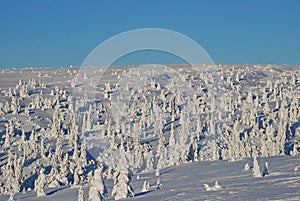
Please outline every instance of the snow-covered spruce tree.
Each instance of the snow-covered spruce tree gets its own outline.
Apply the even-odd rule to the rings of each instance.
[[[42,168],[39,173],[38,177],[35,182],[35,189],[38,197],[42,197],[46,196],[46,194],[44,190],[44,189],[46,186],[47,180],[46,182],[46,177],[44,173],[44,168]]]
[[[144,181],[143,186],[141,192],[147,192],[149,190],[150,186],[149,181],[145,180],[147,181]]]
[[[156,184],[156,189],[161,189],[162,187],[162,183],[160,182],[160,178],[158,178]]]
[[[92,105],[89,105],[89,109],[87,115],[86,116],[87,120],[86,118],[86,122],[85,127],[86,125],[85,130],[86,131],[90,131],[92,128],[92,121],[91,117],[92,111],[93,110]]]
[[[76,167],[75,170],[72,172],[74,172],[73,175],[73,186],[75,186],[79,184],[80,182],[80,177],[77,170],[76,171]]]
[[[134,148],[134,166],[138,171],[143,168],[144,162],[142,146],[140,143],[140,136],[139,138],[140,132],[141,132],[140,127],[135,126],[135,128],[133,132]]]
[[[100,166],[95,170],[94,175],[90,183],[89,197],[89,201],[101,201],[105,199],[103,198],[107,196],[107,190],[105,186],[104,181],[101,174],[102,170],[102,169]]]
[[[19,192],[21,189],[23,173],[23,164],[24,162],[22,158],[17,158],[17,155],[15,155],[14,158],[14,163],[13,167],[14,171],[14,179],[13,192]]]
[[[174,122],[171,122],[170,126],[170,130],[169,141],[167,153],[168,153],[168,165],[176,165],[177,163],[178,158],[179,160],[177,149],[179,149],[179,147],[176,147],[176,143],[174,127]]]
[[[198,160],[198,136],[197,139],[193,139],[193,141],[191,145],[192,156],[192,160],[195,162],[199,161]]]
[[[49,175],[47,175],[47,179],[48,187],[52,188],[57,187],[59,187],[60,186],[59,177],[58,178],[59,172],[57,166],[52,165],[52,167]]]
[[[72,139],[73,142],[71,143],[74,148],[73,155],[72,156],[73,160],[78,160],[79,156],[78,143],[78,137],[76,133],[73,141]]]
[[[55,152],[55,158],[58,162],[62,162],[62,137],[63,136],[59,135],[56,141]]]
[[[83,177],[83,174],[87,165],[87,155],[86,146],[86,142],[85,139],[82,143],[80,150],[80,155],[78,160],[77,161],[77,166],[76,171],[77,169],[78,173],[81,177]],[[83,178],[81,178],[81,179],[82,180]]]
[[[4,147],[7,148],[11,146],[10,132],[9,129],[8,125],[6,125],[6,131],[5,136]]]
[[[161,169],[165,167],[166,165],[167,155],[165,145],[165,139],[163,135],[163,125],[162,118],[161,114],[159,114],[157,120],[156,119],[157,124],[156,133],[157,131],[158,138],[157,155],[156,154],[157,165],[157,169]]]
[[[259,166],[258,161],[256,156],[254,156],[253,159],[253,176],[256,177],[262,177],[262,173]]]
[[[10,106],[8,102],[9,101],[6,101],[3,108],[2,109],[3,113],[6,114],[10,111]]]
[[[262,176],[265,176],[269,174],[269,167],[268,162],[265,162],[264,168],[263,169]]]
[[[155,157],[152,150],[148,151],[147,148],[144,152],[143,156],[144,156],[146,163],[146,170],[153,170],[154,168]]]
[[[12,155],[10,151],[8,153],[7,164],[2,166],[1,168],[1,172],[2,172],[5,179],[4,194],[13,194],[13,192],[14,186],[13,188],[14,182],[14,173],[12,159]]]
[[[188,134],[189,132],[189,124],[188,122],[190,121],[188,116],[184,115],[184,117],[182,117],[186,120],[182,120],[182,123],[181,128],[179,132],[179,138],[176,142],[175,148],[176,146],[176,150],[177,156],[176,154],[175,165],[185,163],[187,160],[187,156],[189,152]]]
[[[130,182],[131,176],[129,172],[129,167],[125,154],[125,152],[123,142],[121,137],[121,142],[119,152],[120,150],[120,157],[117,164],[115,176],[114,174],[114,184],[112,192],[112,196],[116,199],[115,200],[123,199],[128,197],[132,197],[134,196],[134,192],[132,186],[131,188]]]
[[[69,162],[70,164],[68,153],[66,153],[60,167],[60,173],[58,177],[59,177],[60,182],[66,185],[68,185],[68,178],[70,167],[69,169],[70,165]]]
[[[299,144],[298,143],[294,143],[293,146],[293,150],[291,151],[291,155],[293,156],[297,156],[295,155],[299,154],[298,147],[299,149]]]
[[[84,192],[82,187],[81,185],[78,191],[78,201],[84,201]],[[99,201],[99,200],[98,199],[98,201]]]
[[[128,174],[128,172],[119,172],[117,175],[115,180],[114,181],[114,187],[113,185],[112,195],[115,199],[116,200],[124,199],[128,197],[134,197],[134,192],[132,188],[129,183],[130,182],[130,178]]]
[[[8,201],[15,201],[16,199],[15,198],[15,194],[13,193],[11,193],[9,197]]]

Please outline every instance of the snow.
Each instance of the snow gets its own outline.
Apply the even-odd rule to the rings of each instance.
[[[299,142],[300,138],[300,73],[298,67],[274,65],[226,65],[192,66],[170,65],[161,68],[156,67],[111,67],[104,73],[100,67],[81,68],[4,70],[0,75],[0,200],[81,200],[112,200],[116,199],[143,200],[300,200]],[[99,71],[102,76],[99,82]]]
[[[252,172],[244,170],[243,166],[246,163],[252,164],[252,159],[247,159],[235,162],[221,161],[204,161],[166,168],[161,171],[160,182],[163,184],[160,190],[156,188],[157,177],[154,172],[141,173],[140,179],[132,179],[131,185],[135,191],[135,197],[129,199],[132,200],[209,200],[263,200],[272,198],[274,200],[296,200],[300,198],[300,171],[294,171],[295,166],[299,166],[299,156],[295,157],[287,156],[279,156],[277,157],[259,158],[259,163],[263,165],[266,160],[270,163],[270,174],[264,177],[256,178],[252,176]],[[68,187],[53,188],[46,190],[47,196],[40,198],[36,198],[34,192],[27,192],[26,194],[18,193],[15,197],[25,201],[36,200],[44,201],[49,200],[64,200],[68,201],[77,200],[77,195],[79,187],[74,188]],[[216,181],[223,187],[209,192],[205,189],[204,184],[208,184],[210,186],[214,186]],[[106,200],[115,200],[110,196],[112,181],[105,181],[109,191]],[[148,191],[142,191],[143,181],[148,181],[150,185]],[[83,186],[86,200],[88,195],[88,186]],[[4,201],[8,196],[2,196]]]

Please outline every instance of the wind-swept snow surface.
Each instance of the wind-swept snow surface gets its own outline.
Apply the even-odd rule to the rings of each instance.
[[[300,200],[300,171],[294,171],[295,167],[300,166],[300,160],[299,156],[295,157],[287,156],[281,156],[277,157],[259,158],[259,163],[263,167],[264,162],[268,161],[270,165],[270,175],[258,178],[253,177],[251,170],[244,170],[244,166],[247,162],[252,165],[252,159],[247,159],[235,162],[221,161],[203,161],[196,163],[191,163],[162,169],[159,177],[155,176],[155,172],[143,173],[140,174],[140,179],[132,179],[131,184],[135,192],[135,197],[129,198],[131,200],[224,200],[264,200],[268,199],[277,200]],[[45,190],[48,194],[46,197],[36,198],[34,192],[29,192],[25,194],[18,193],[15,197],[25,201],[38,200],[42,201],[51,200],[63,200],[68,201],[77,200],[77,196],[79,187],[73,188],[69,186]],[[106,200],[115,200],[111,197],[112,179],[105,182],[109,191]],[[88,186],[83,186],[84,194],[84,200],[88,200]],[[147,191],[142,191],[144,181],[148,181],[150,186]],[[159,189],[156,187],[158,177],[163,186]],[[213,190],[207,191],[204,184],[208,184]],[[222,188],[214,188],[216,180]],[[9,196],[0,197],[4,200]]]

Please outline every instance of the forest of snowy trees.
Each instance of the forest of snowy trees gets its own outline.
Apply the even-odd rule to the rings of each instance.
[[[157,178],[156,190],[163,187],[159,179],[161,169],[191,162],[199,162],[209,160],[222,160],[235,161],[247,158],[253,158],[253,165],[246,164],[244,169],[252,169],[254,177],[262,177],[268,174],[268,162],[261,168],[256,158],[283,155],[297,155],[299,150],[300,124],[300,72],[296,69],[271,66],[221,66],[215,65],[204,68],[172,66],[181,77],[187,87],[181,87],[177,77],[169,77],[167,83],[154,78],[161,76],[150,70],[111,68],[104,73],[100,80],[94,80],[99,68],[83,69],[77,77],[78,69],[67,69],[65,73],[68,81],[68,86],[50,83],[44,79],[45,75],[41,74],[37,77],[20,80],[15,86],[1,87],[0,110],[0,131],[2,138],[0,142],[1,171],[0,180],[0,194],[9,195],[13,201],[15,193],[35,190],[38,197],[47,196],[45,189],[62,186],[70,186],[78,189],[78,200],[84,200],[84,195],[91,201],[102,200],[110,193],[116,200],[135,196],[135,192],[145,192],[151,187],[146,179],[140,189],[133,189],[130,183],[132,176],[138,177],[140,172],[155,171]],[[142,78],[143,72],[152,78],[137,88],[130,81]],[[107,180],[113,180],[113,189],[107,189],[105,184]],[[214,187],[205,186],[207,189],[222,188],[217,181]],[[82,186],[89,186],[89,193],[85,195]],[[185,93],[190,88],[193,93]],[[165,75],[169,68],[162,73]]]

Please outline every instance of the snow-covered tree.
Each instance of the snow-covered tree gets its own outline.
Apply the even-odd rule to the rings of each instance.
[[[143,186],[141,192],[147,192],[150,187],[149,181],[145,180],[147,181],[144,181]]]
[[[103,168],[99,167],[95,170],[94,175],[94,176],[92,179],[90,184],[89,197],[89,201],[101,201],[105,199],[103,198],[107,196],[107,191],[105,186],[104,181],[101,174],[102,169]]]
[[[265,176],[269,174],[269,166],[268,162],[265,162],[264,168],[263,169],[262,176]]]
[[[44,173],[44,168],[42,168],[39,173],[38,177],[35,182],[35,189],[38,197],[42,197],[46,196],[45,190],[44,189],[46,186],[47,180],[46,182],[46,177]]]
[[[129,183],[130,181],[130,176],[128,175],[128,171],[127,173],[123,172],[119,172],[116,177],[114,181],[114,187],[113,185],[112,195],[115,199],[116,200],[124,199],[128,197],[134,197],[134,193],[133,189]]]
[[[62,162],[61,165],[59,179],[60,177],[60,182],[65,184],[66,186],[68,183],[68,177],[70,169],[70,165],[69,162],[70,164],[68,153],[66,153]]]
[[[258,161],[256,156],[254,156],[253,159],[253,176],[256,177],[262,177],[262,173],[259,166]]]
[[[160,182],[160,178],[158,178],[156,184],[156,189],[161,189],[162,187],[162,183]]]
[[[84,192],[82,186],[80,186],[80,188],[78,190],[78,201],[84,201]],[[98,199],[98,201],[99,201],[99,200]]]

